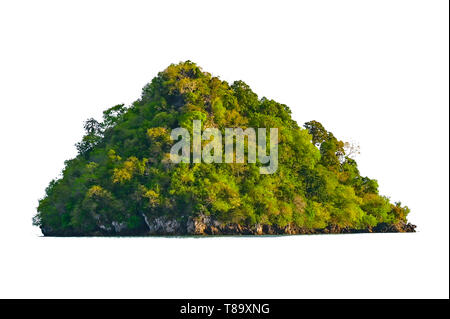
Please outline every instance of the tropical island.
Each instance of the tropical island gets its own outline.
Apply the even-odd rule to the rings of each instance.
[[[307,122],[302,128],[292,119],[289,107],[267,98],[260,98],[241,80],[230,84],[204,71],[194,63],[187,61],[170,65],[143,88],[141,97],[130,105],[116,105],[104,111],[102,121],[88,119],[84,125],[86,133],[77,145],[78,155],[67,161],[60,177],[50,182],[45,195],[40,201],[33,222],[47,236],[243,235],[315,234],[321,233],[415,232],[415,226],[407,222],[409,208],[378,193],[378,181],[361,175],[353,155],[354,147],[340,140],[316,121]],[[276,128],[277,166],[267,174],[260,172],[265,165],[259,143],[257,156],[250,151],[254,138],[249,134],[240,139],[243,147],[238,155],[238,137],[231,138],[230,142],[236,142],[228,161],[216,152],[222,147],[228,149],[225,140],[208,149],[209,138],[203,138],[179,148],[184,160],[175,162],[171,156],[172,147],[177,143],[172,133],[177,128],[183,134],[195,134],[195,124],[204,132],[209,129],[222,136],[228,128],[238,128],[249,132],[251,128]],[[204,150],[200,157],[216,156],[217,162],[195,161],[195,143]],[[269,139],[263,149],[268,151],[272,145]],[[259,137],[265,131],[258,131]]]

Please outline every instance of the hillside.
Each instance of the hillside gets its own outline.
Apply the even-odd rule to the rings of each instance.
[[[117,105],[105,111],[101,122],[91,118],[85,122],[86,135],[76,146],[79,152],[77,157],[67,161],[61,177],[50,182],[44,198],[40,200],[33,223],[41,228],[44,235],[55,236],[247,234],[281,234],[414,231],[415,226],[407,223],[408,208],[379,194],[377,180],[360,175],[356,162],[351,155],[354,150],[351,145],[338,139],[318,122],[312,121],[301,127],[292,119],[290,110],[287,106],[266,98],[259,98],[242,80],[230,84],[203,71],[191,61],[171,65],[143,88],[141,98],[129,106]],[[261,160],[259,147],[257,160],[252,164],[247,138],[243,164],[237,161],[218,163],[195,162],[195,136],[182,163],[173,163],[169,152],[176,141],[170,140],[174,128],[185,128],[191,136],[195,133],[195,123],[201,123],[201,131],[215,127],[225,137],[226,128],[268,128],[278,128],[277,166],[272,173],[261,173],[266,164]],[[209,141],[202,140],[203,157],[216,155],[216,149],[204,151]],[[267,152],[273,144],[270,139],[267,144]],[[225,146],[224,141],[219,141],[218,147]],[[233,150],[232,160],[239,155]]]

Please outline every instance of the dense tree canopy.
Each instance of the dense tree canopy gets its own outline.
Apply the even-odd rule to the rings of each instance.
[[[345,144],[316,121],[307,122],[302,129],[291,117],[291,111],[287,106],[266,98],[260,98],[243,81],[236,81],[231,85],[203,71],[191,61],[171,65],[143,88],[141,98],[128,107],[117,105],[105,111],[101,123],[91,118],[84,125],[86,134],[77,146],[79,153],[74,159],[68,160],[60,178],[52,181],[46,190],[46,196],[39,201],[38,211],[33,224],[40,226],[45,233],[62,234],[80,234],[101,231],[109,233],[145,233],[147,221],[163,215],[179,220],[198,215],[210,216],[223,223],[282,225],[292,224],[306,228],[323,228],[329,225],[359,229],[385,223],[405,222],[409,209],[378,194],[378,181],[360,175],[356,161],[346,154]],[[276,127],[279,131],[279,167],[274,175],[261,175],[258,169],[261,163],[241,164],[170,163],[169,153],[174,141],[170,141],[170,131],[178,126],[192,130],[193,119],[201,120],[204,127],[215,127],[223,130],[227,127]]]

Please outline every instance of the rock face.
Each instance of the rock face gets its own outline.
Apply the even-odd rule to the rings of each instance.
[[[179,221],[162,217],[158,217],[147,221],[148,228],[132,233],[124,231],[122,227],[103,227],[98,230],[87,234],[67,233],[61,233],[55,232],[50,229],[43,229],[44,236],[187,236],[230,235],[293,235],[316,234],[341,234],[364,233],[398,233],[415,232],[416,226],[409,223],[402,222],[394,224],[381,223],[374,227],[361,229],[343,228],[336,225],[330,225],[325,228],[315,229],[303,228],[290,224],[282,227],[277,225],[258,224],[251,226],[247,226],[234,223],[223,224],[209,216],[202,215],[196,218],[189,218],[185,221]]]
[[[159,217],[154,219],[150,224],[149,222],[149,228],[148,233],[151,234],[171,235],[175,235],[181,232],[181,226],[180,222],[162,217]]]

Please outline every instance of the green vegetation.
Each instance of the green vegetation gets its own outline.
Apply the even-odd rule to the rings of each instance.
[[[67,161],[61,178],[52,181],[46,190],[46,196],[39,201],[38,212],[33,221],[46,234],[64,235],[93,233],[99,231],[114,233],[143,234],[147,228],[146,221],[162,215],[178,221],[198,215],[210,216],[223,223],[238,223],[244,225],[264,224],[284,226],[290,224],[305,228],[323,228],[329,225],[361,229],[384,223],[393,224],[406,221],[409,209],[398,203],[392,204],[387,197],[378,195],[378,181],[360,175],[356,161],[349,157],[347,145],[325,129],[319,122],[310,121],[302,129],[291,117],[291,111],[287,106],[266,98],[260,98],[243,81],[236,81],[231,85],[203,71],[191,61],[167,67],[143,89],[141,98],[128,107],[117,105],[105,111],[102,123],[90,118],[85,124],[86,135],[76,146],[79,152],[77,157]],[[192,130],[192,119],[201,119],[204,127],[243,127],[277,127],[279,131],[279,167],[274,175],[261,175],[258,168],[262,163],[248,164],[172,164],[169,159],[170,147],[176,142],[170,140],[170,130],[180,126]]]

